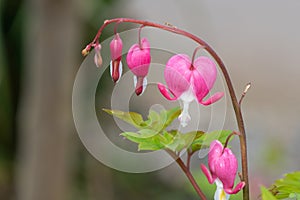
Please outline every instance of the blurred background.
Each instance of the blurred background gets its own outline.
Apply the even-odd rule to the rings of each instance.
[[[246,83],[251,82],[253,86],[244,101],[243,108],[248,136],[249,160],[252,199],[257,198],[260,184],[268,186],[276,179],[280,178],[283,173],[299,170],[300,158],[298,153],[300,138],[300,91],[298,85],[300,74],[300,58],[299,54],[300,38],[300,27],[296,20],[300,18],[300,2],[296,0],[237,1],[193,0],[186,1],[172,0],[159,1],[135,0],[87,0],[83,1],[69,0],[1,0],[0,7],[0,181],[0,200],[29,200],[102,199],[106,200],[129,199],[198,199],[176,164],[159,171],[143,174],[129,174],[110,169],[93,158],[82,144],[76,132],[72,116],[72,90],[74,79],[82,61],[81,50],[93,37],[104,20],[115,17],[128,17],[148,20],[160,23],[168,22],[203,38],[218,52],[226,64],[231,75],[237,94],[241,94]],[[230,129],[236,129],[236,124],[229,100],[224,127]],[[199,160],[195,157],[193,171],[200,180]],[[209,196],[213,194],[213,187],[203,183]],[[232,141],[233,151],[238,152],[238,139]],[[104,33],[103,38],[112,36],[112,29],[108,28]],[[131,27],[120,26],[120,31]],[[109,77],[106,84],[112,84]]]

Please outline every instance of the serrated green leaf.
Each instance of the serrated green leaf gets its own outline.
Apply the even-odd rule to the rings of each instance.
[[[140,130],[139,133],[129,132],[125,132],[121,134],[123,136],[129,140],[138,144],[138,150],[159,150],[165,148],[166,146],[167,145],[173,141],[173,136],[165,131],[163,132],[165,133],[161,134],[157,133],[152,130],[146,129],[142,129],[144,130]]]
[[[213,140],[218,140],[224,145],[228,137],[232,132],[233,131],[227,130],[222,130],[218,131],[214,131],[209,133],[205,133],[202,131],[197,131],[197,134],[192,144],[191,143],[191,148],[192,152],[195,152],[203,148],[209,148],[210,145]],[[231,137],[230,140],[232,139]]]
[[[138,149],[139,151],[144,150],[155,151],[160,150],[164,148],[164,146],[157,141],[158,142],[153,141],[151,142],[145,142],[139,143]]]
[[[165,128],[169,126],[181,113],[181,111],[180,107],[177,107],[173,108],[169,110],[161,111],[160,115],[162,119],[167,119],[164,122],[163,128]]]
[[[114,110],[104,109],[102,110],[109,114],[118,118],[132,125],[137,128],[141,129],[142,128],[146,125],[143,119],[142,115],[139,114],[135,112],[125,112],[117,110]]]
[[[229,130],[217,130],[219,131],[215,131],[208,133],[204,134],[203,137],[204,135],[203,141],[202,148],[209,148],[210,145],[213,140],[219,140],[223,145],[226,141],[226,140],[228,137],[233,131]]]
[[[262,200],[277,200],[277,198],[273,196],[271,192],[264,187],[261,187],[262,196]]]
[[[205,133],[202,131],[198,131],[197,130],[196,135],[193,142],[192,141],[191,148],[192,152],[195,152],[201,149],[202,147],[202,145],[204,137],[203,137]]]
[[[153,110],[149,110],[148,120],[147,121],[148,127],[152,127],[150,128],[153,129],[157,131],[161,131],[163,128],[164,121],[167,119],[162,119],[160,115],[155,111]]]
[[[160,133],[156,131],[151,129],[141,129],[143,130],[139,130],[138,133],[140,133],[140,136],[144,138],[149,138],[154,136]]]
[[[146,142],[147,140],[147,138],[143,137],[139,134],[134,132],[125,132],[121,133],[121,135],[122,136],[133,142],[137,143]]]
[[[276,198],[281,199],[291,198],[293,196],[297,199],[300,193],[300,171],[296,171],[285,175],[282,179],[276,180],[272,187],[272,189],[270,189],[272,192],[276,197]]]
[[[197,133],[195,132],[183,133],[177,132],[177,133],[174,138],[174,139],[171,144],[166,145],[166,147],[173,151],[178,152],[182,151],[183,149],[187,148],[191,145],[195,138]],[[174,135],[174,132],[173,133]]]

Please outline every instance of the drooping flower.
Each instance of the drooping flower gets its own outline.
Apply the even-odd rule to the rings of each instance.
[[[209,183],[216,183],[217,189],[214,196],[214,200],[228,200],[230,195],[231,194],[235,194],[241,190],[245,186],[245,182],[239,182],[233,190],[235,178],[237,173],[238,164],[237,160],[235,156],[229,148],[224,148],[222,144],[218,140],[214,140],[210,145],[210,148],[208,156],[208,162],[209,170],[205,165],[201,164],[201,168]]]
[[[102,61],[101,50],[101,46],[102,45],[98,44],[93,48],[95,49],[94,62],[99,69],[102,65],[103,59]]]
[[[179,118],[182,126],[186,126],[188,121],[190,120],[190,116],[188,112],[189,104],[194,100],[203,105],[209,105],[219,100],[223,96],[223,92],[218,92],[216,93],[206,100],[203,100],[209,92],[213,86],[216,80],[217,72],[215,64],[210,58],[203,56],[199,57],[192,63],[187,55],[183,54],[173,55],[168,61],[164,73],[165,80],[168,88],[159,82],[158,87],[163,96],[169,100],[175,100],[180,99],[183,103],[183,110]]]
[[[147,85],[147,81],[146,77],[148,73],[150,64],[151,63],[150,46],[149,41],[145,38],[143,38],[140,42],[140,44],[135,44],[129,49],[126,60],[129,68],[132,72],[134,75],[134,80],[135,92],[138,96],[139,95],[143,93]]]
[[[113,40],[111,41],[110,46],[111,56],[110,69],[110,73],[112,78],[114,82],[118,82],[120,79],[122,74],[123,68],[121,60],[122,56],[122,50],[123,44],[121,38],[120,38],[118,33],[116,33]]]

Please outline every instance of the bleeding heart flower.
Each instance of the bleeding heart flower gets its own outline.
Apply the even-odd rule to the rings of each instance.
[[[208,156],[208,160],[209,170],[205,165],[201,164],[201,168],[207,179],[210,184],[216,183],[217,189],[215,193],[214,200],[228,200],[230,195],[231,194],[235,194],[241,190],[245,186],[245,182],[241,182],[237,184],[235,188],[233,189],[235,179],[237,172],[238,164],[237,160],[235,156],[229,148],[224,148],[222,144],[218,140],[214,140],[210,145],[210,148]]]
[[[145,89],[147,84],[147,80],[146,77],[148,73],[151,60],[150,50],[150,46],[149,41],[145,38],[143,38],[140,43],[141,44],[134,44],[129,50],[127,56],[127,63],[129,68],[135,76],[134,77],[134,81],[135,91],[137,95],[139,95],[143,93]]]
[[[183,103],[183,110],[179,118],[182,126],[186,126],[188,121],[190,120],[190,116],[188,112],[189,104],[194,100],[203,105],[209,105],[217,101],[224,96],[223,92],[218,92],[206,100],[203,100],[205,96],[209,93],[216,79],[217,73],[215,64],[212,60],[207,57],[202,56],[198,58],[192,63],[187,55],[182,54],[178,54],[170,58],[166,65],[164,73],[165,80],[168,87],[170,94],[164,85],[159,83],[158,87],[163,96],[169,100],[175,100],[180,99]]]
[[[122,50],[123,44],[121,38],[120,38],[118,33],[116,33],[113,40],[111,41],[110,46],[111,56],[110,69],[110,73],[112,78],[114,82],[118,82],[120,80],[122,73],[123,68],[121,60],[122,56]]]

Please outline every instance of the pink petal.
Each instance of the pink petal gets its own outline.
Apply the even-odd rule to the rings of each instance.
[[[220,180],[223,184],[224,188],[233,188],[236,175],[238,166],[238,164],[237,160],[235,156],[229,148],[225,148],[223,153],[219,159],[217,161],[216,159],[215,168],[215,173],[216,175]]]
[[[210,184],[214,183],[215,179],[216,178],[213,178],[210,172],[205,165],[201,164],[201,169],[204,174],[205,175],[207,179]]]
[[[114,38],[111,42],[110,45],[111,57],[112,61],[118,60],[119,62],[121,59],[122,54],[122,50],[123,44],[121,38],[120,38],[118,33],[117,33]]]
[[[217,73],[216,66],[214,62],[209,58],[204,56],[200,56],[202,57],[198,57],[194,62],[194,66],[202,77],[202,79],[204,79],[205,84],[208,90],[210,90],[213,86],[216,79]]]
[[[224,93],[222,92],[218,92],[216,93],[212,96],[211,97],[204,101],[203,101],[198,102],[206,106],[207,105],[209,105],[217,101],[223,97],[224,95]]]
[[[199,103],[201,103],[203,98],[206,96],[213,86],[215,82],[217,74],[216,66],[214,62],[209,58],[207,57],[201,56],[194,61],[194,66],[197,70],[193,70],[192,80],[194,93],[197,98]]]
[[[238,193],[242,188],[243,190],[244,185],[245,187],[245,182],[239,182],[233,190],[230,188],[224,188],[224,191],[228,194],[234,194]]]
[[[205,81],[202,76],[197,70],[193,70],[192,74],[191,83],[192,81],[192,86],[194,94],[199,102],[201,102],[204,97],[208,94],[209,90]]]
[[[173,94],[178,97],[190,88],[190,84],[189,82],[191,74],[191,71],[189,70],[190,62],[188,56],[180,54],[179,54],[170,58],[166,65],[166,67],[164,73],[166,83],[168,87]]]
[[[210,148],[208,156],[208,162],[209,168],[213,175],[214,176],[215,176],[216,170],[215,166],[219,159],[222,154],[223,149],[223,145],[217,140],[211,141]]]
[[[145,38],[143,38],[141,42],[142,48],[142,50],[139,45],[140,44],[134,44],[129,50],[126,58],[129,69],[137,76],[140,77],[144,77],[147,75],[149,68],[151,60],[150,49],[150,45],[147,39]]]
[[[177,97],[170,91],[174,97],[171,97],[171,96],[168,91],[167,89],[163,84],[159,83],[158,84],[158,88],[162,95],[169,100],[170,100],[172,101],[177,99],[179,97]]]

